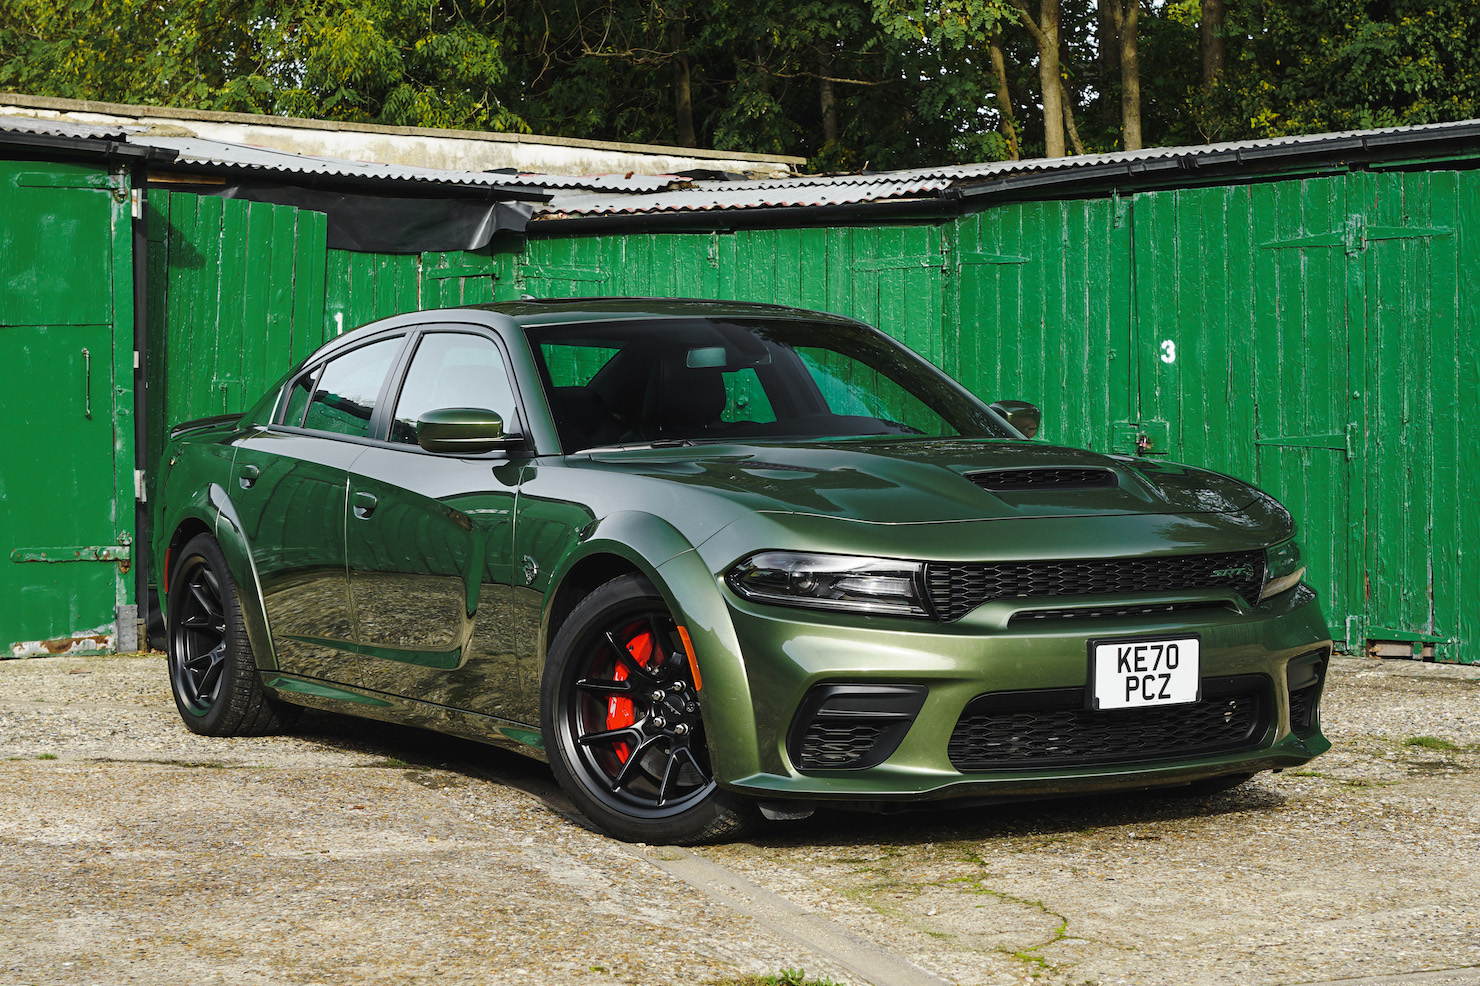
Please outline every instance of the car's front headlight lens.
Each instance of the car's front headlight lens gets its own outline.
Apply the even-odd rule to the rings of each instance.
[[[1300,583],[1306,571],[1298,544],[1294,539],[1266,549],[1266,570],[1265,581],[1259,600],[1263,601],[1292,588]]]
[[[727,573],[726,581],[737,594],[749,600],[785,605],[876,614],[928,617],[929,612],[923,591],[923,563],[900,560],[825,554],[766,551],[745,558]]]

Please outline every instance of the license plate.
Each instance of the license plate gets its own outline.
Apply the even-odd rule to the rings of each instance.
[[[1180,638],[1096,640],[1090,642],[1092,699],[1091,707],[1095,709],[1113,709],[1191,703],[1200,699],[1200,639],[1193,636]]]

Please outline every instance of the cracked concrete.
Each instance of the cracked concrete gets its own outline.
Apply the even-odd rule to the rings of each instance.
[[[220,740],[189,735],[174,716],[159,657],[63,658],[0,663],[0,925],[6,929],[0,983],[297,984],[692,984],[798,966],[841,983],[1159,984],[1480,983],[1480,669],[1348,659],[1335,662],[1324,720],[1337,749],[1303,769],[1261,777],[1229,793],[1200,799],[1149,793],[892,816],[827,813],[766,829],[746,842],[694,850],[622,846],[571,821],[544,767],[502,752],[425,733],[315,713],[292,736]]]

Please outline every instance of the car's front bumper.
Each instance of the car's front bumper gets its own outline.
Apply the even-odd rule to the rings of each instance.
[[[997,613],[983,612],[951,624],[842,616],[748,603],[728,595],[728,616],[746,673],[748,716],[734,702],[707,715],[709,742],[724,787],[761,798],[845,802],[860,807],[915,801],[1033,798],[1182,784],[1212,777],[1296,766],[1330,749],[1318,722],[1319,691],[1331,644],[1314,594],[1302,587],[1257,607],[1194,610],[1192,614],[1042,621],[1023,629],[1009,628]],[[966,706],[985,694],[1055,691],[1060,698],[1082,694],[1089,677],[1088,640],[1138,634],[1171,637],[1189,633],[1200,636],[1204,685],[1232,679],[1258,683],[1263,701],[1258,723],[1241,741],[1211,751],[1188,753],[1181,742],[1127,756],[1045,757],[987,769],[958,769],[948,748]],[[797,715],[813,687],[833,683],[864,685],[899,684],[923,686],[924,701],[894,751],[877,765],[840,769],[808,769],[798,763]],[[1292,730],[1290,665],[1294,661],[1307,711],[1298,710]],[[1082,711],[1083,721],[1125,713]],[[1010,708],[1018,699],[1014,693],[1002,703]],[[1312,690],[1310,665],[1318,665]]]

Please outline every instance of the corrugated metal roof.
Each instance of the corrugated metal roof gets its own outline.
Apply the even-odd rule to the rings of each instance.
[[[305,155],[263,147],[196,138],[168,137],[143,134],[130,137],[130,142],[173,151],[179,163],[249,170],[370,179],[381,179],[495,187],[511,184],[509,175],[441,169]]]
[[[304,174],[441,183],[494,187],[522,187],[537,190],[556,188],[595,190],[621,190],[639,193],[661,189],[685,180],[674,176],[624,175],[562,176],[500,172],[479,172],[360,161],[302,154],[262,147],[200,138],[160,137],[143,134],[130,138],[132,142],[176,151],[178,161],[192,164]]]
[[[1089,172],[1109,166],[1133,167],[1142,164],[1147,171],[1225,162],[1256,162],[1262,158],[1286,156],[1306,148],[1314,151],[1341,150],[1345,143],[1359,149],[1366,141],[1387,138],[1419,140],[1435,136],[1460,135],[1480,130],[1480,120],[1418,126],[1295,136],[1169,148],[1165,147],[1058,158],[992,162],[855,175],[805,177],[744,181],[699,181],[689,187],[650,193],[603,195],[557,194],[535,213],[537,218],[550,219],[695,211],[755,209],[772,207],[846,205],[934,196],[951,187],[985,185],[1001,179],[1038,174]]]
[[[69,121],[17,116],[0,116],[0,131],[41,136],[107,140],[122,140],[142,128],[117,126],[106,126]]]
[[[543,217],[627,214],[827,205],[899,199],[935,193],[951,184],[948,180],[889,175],[881,175],[853,181],[803,178],[777,181],[695,182],[694,187],[646,194],[555,194],[549,203],[537,210]]]

